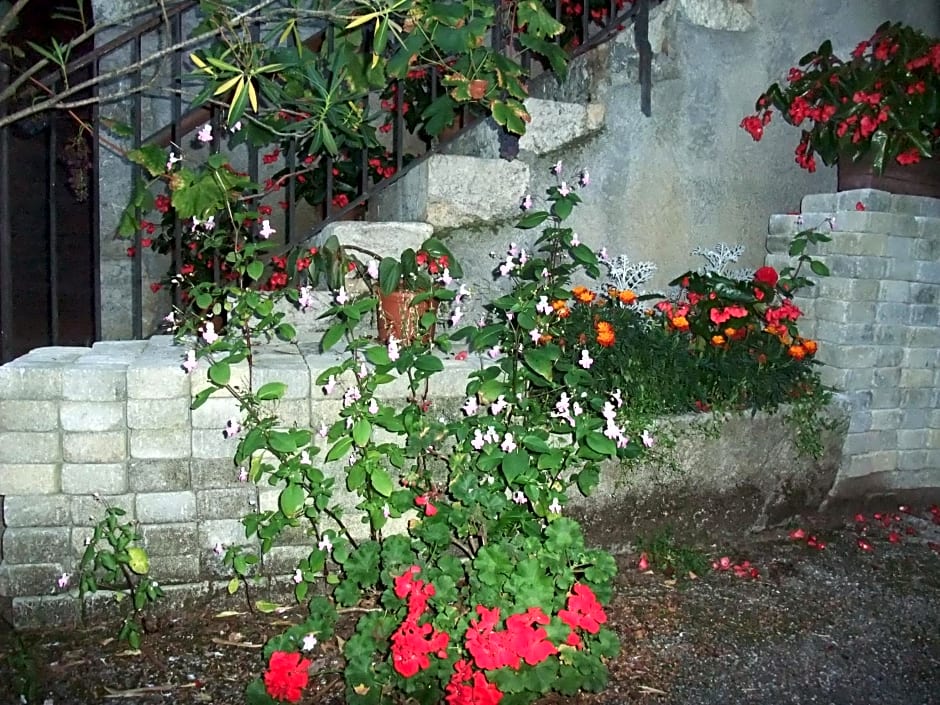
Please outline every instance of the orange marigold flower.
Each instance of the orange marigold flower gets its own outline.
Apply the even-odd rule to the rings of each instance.
[[[552,307],[556,315],[560,318],[567,318],[570,314],[570,310],[567,305],[567,302],[559,299],[552,302]]]
[[[683,331],[688,330],[689,326],[689,322],[685,316],[676,316],[672,318],[671,317],[670,322],[671,326],[677,330]]]
[[[603,347],[610,347],[614,345],[616,339],[614,332],[599,332],[597,338],[597,343]]]
[[[604,347],[609,347],[613,345],[616,339],[613,327],[609,322],[603,321],[599,321],[594,325],[597,333],[597,340],[598,344]]]
[[[596,299],[596,294],[592,291],[583,286],[577,286],[571,291],[578,302],[588,304],[592,303]]]
[[[620,290],[617,296],[620,302],[625,305],[630,305],[635,302],[637,297],[635,293],[631,290]]]
[[[721,335],[713,335],[711,339],[712,344],[716,346],[720,346],[726,342],[726,339]]]
[[[802,342],[802,346],[806,353],[812,355],[816,353],[818,348],[816,341],[812,340],[805,340]]]
[[[797,345],[795,344],[788,347],[788,354],[793,358],[797,360],[801,360],[805,357],[806,351],[802,345]]]

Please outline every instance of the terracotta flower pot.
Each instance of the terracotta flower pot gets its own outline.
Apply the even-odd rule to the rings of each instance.
[[[413,300],[420,292],[404,290],[397,290],[388,295],[380,294],[377,321],[377,338],[379,342],[387,343],[392,335],[405,346],[416,339],[421,329],[420,320],[422,316],[432,310],[436,313],[438,306],[438,302],[432,298],[425,299],[414,305]],[[434,332],[433,324],[422,338],[423,342],[429,342]]]
[[[870,158],[863,157],[853,162],[849,156],[840,156],[837,163],[838,191],[866,188],[881,190],[895,194],[923,196],[940,198],[940,159],[936,158],[922,160],[914,164],[903,166],[892,160],[886,165],[882,174],[875,174]]]

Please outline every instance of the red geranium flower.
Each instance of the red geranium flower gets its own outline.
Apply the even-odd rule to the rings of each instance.
[[[267,692],[273,698],[293,703],[299,702],[303,688],[307,685],[309,677],[310,660],[302,657],[299,653],[277,651],[271,654],[268,669],[264,676],[264,681]]]

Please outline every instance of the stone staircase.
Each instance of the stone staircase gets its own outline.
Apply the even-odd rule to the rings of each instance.
[[[604,107],[598,103],[586,104],[529,98],[525,103],[532,119],[519,143],[519,157],[510,161],[499,158],[499,133],[491,122],[479,123],[447,145],[448,152],[431,155],[380,194],[370,208],[370,220],[332,222],[308,241],[311,246],[318,246],[333,235],[344,245],[366,248],[381,256],[397,257],[406,248],[416,249],[432,234],[446,238],[468,230],[511,226],[520,214],[520,203],[527,194],[540,192],[544,179],[532,169],[533,163],[548,158],[564,158],[566,150],[587,140],[604,127]],[[314,343],[326,324],[312,315],[300,313],[284,302],[280,305],[288,321],[296,328],[302,343]],[[329,291],[314,294],[324,308],[331,304]]]

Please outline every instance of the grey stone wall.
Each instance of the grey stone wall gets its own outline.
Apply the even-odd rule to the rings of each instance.
[[[794,232],[821,225],[823,231],[831,231],[832,241],[818,248],[831,273],[796,301],[807,316],[806,335],[818,339],[824,381],[840,390],[852,412],[843,452],[843,462],[832,496],[833,500],[862,495],[890,494],[905,490],[940,487],[940,200],[888,194],[880,191],[860,190],[804,197],[801,215],[782,215],[771,218],[767,263],[782,267],[788,259],[786,249]]]
[[[222,427],[240,411],[233,397],[215,396],[199,409],[190,411],[192,397],[206,384],[204,368],[189,376],[179,367],[186,349],[163,336],[145,342],[99,342],[92,348],[45,348],[36,350],[0,368],[0,608],[16,626],[76,622],[81,612],[76,590],[55,590],[56,578],[65,572],[74,574],[95,520],[105,511],[101,500],[127,510],[129,519],[138,522],[151,560],[151,575],[164,586],[176,586],[175,598],[225,591],[227,576],[213,546],[248,543],[240,520],[249,510],[276,508],[278,488],[241,482],[232,460],[237,441],[224,439]],[[796,456],[791,430],[776,417],[740,418],[723,439],[676,431],[682,439],[671,474],[664,476],[660,468],[631,468],[627,484],[621,469],[611,467],[599,492],[580,506],[590,515],[636,494],[648,502],[692,485],[726,497],[756,490],[761,497],[759,523],[777,517],[780,500],[797,488],[803,506],[820,503],[835,474],[840,441],[821,463]],[[269,347],[256,351],[253,386],[276,380],[288,383],[287,395],[277,403],[277,411],[286,424],[315,428],[333,421],[341,405],[341,389],[328,397],[315,379],[338,359],[303,348]],[[288,532],[263,560],[259,577],[273,587],[293,572],[298,560],[310,552],[310,539],[301,530]],[[467,376],[479,363],[449,360],[435,395],[435,407],[447,414],[463,402]],[[404,398],[408,390],[398,381],[385,389],[388,399]],[[246,370],[233,370],[233,384],[248,385]],[[724,458],[711,473],[702,458]],[[787,462],[743,462],[767,456]],[[325,469],[342,477],[343,468],[336,464]],[[676,429],[696,424],[696,419],[680,421]],[[355,499],[339,496],[352,509]]]

